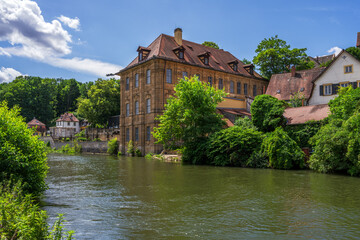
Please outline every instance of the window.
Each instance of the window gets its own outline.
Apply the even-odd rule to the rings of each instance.
[[[184,59],[184,52],[183,51],[179,51],[179,57],[180,59]]]
[[[139,102],[137,101],[135,101],[135,115],[139,115]]]
[[[211,87],[213,83],[212,82],[212,77],[208,77],[208,82]]]
[[[234,93],[234,82],[232,81],[230,81],[230,93]]]
[[[185,77],[188,77],[188,73],[185,71],[183,72],[182,73],[182,79],[185,79]]]
[[[200,74],[195,74],[195,76],[197,76],[199,82],[200,80]]]
[[[349,82],[343,82],[339,84],[341,85],[339,86],[343,87],[347,87],[349,84]]]
[[[143,55],[142,51],[140,52],[139,53],[139,61],[142,61],[143,59]]]
[[[139,85],[139,74],[135,74],[135,87],[136,89]]]
[[[127,143],[130,139],[129,128],[126,128],[126,141]]]
[[[324,90],[324,95],[332,95],[332,84],[327,84],[329,85],[324,85],[324,89],[323,92]]]
[[[126,105],[126,116],[128,117],[130,114],[130,106],[128,102]]]
[[[74,121],[73,126],[76,126],[76,123]]]
[[[130,81],[128,76],[126,79],[126,85],[125,90],[129,90],[129,85]]]
[[[218,89],[223,89],[223,79],[220,78],[219,81],[218,85]]]
[[[360,88],[360,80],[357,80],[357,87]]]
[[[236,65],[238,64],[234,64],[233,66],[233,70],[236,71],[237,71],[238,66]]]
[[[345,66],[344,67],[344,71],[345,75],[347,73],[352,73],[353,72],[352,67],[354,65],[347,65]]]
[[[150,141],[151,135],[151,131],[150,126],[147,126],[146,131],[146,141]]]
[[[248,89],[247,88],[248,86],[245,82],[244,87],[244,94],[247,95],[248,95]]]
[[[151,101],[149,97],[147,100],[146,98],[146,113],[150,113],[151,111]]]
[[[139,141],[139,129],[137,126],[135,129],[135,141]]]
[[[257,94],[257,86],[255,85],[253,85],[253,96],[255,97]]]
[[[237,82],[237,94],[241,94],[241,83],[239,82]]]
[[[150,84],[151,82],[151,70],[147,70],[146,79],[146,84]]]
[[[207,57],[204,58],[204,63],[205,65],[209,65],[209,58]]]
[[[167,69],[166,72],[166,82],[171,84],[172,82],[172,69]]]

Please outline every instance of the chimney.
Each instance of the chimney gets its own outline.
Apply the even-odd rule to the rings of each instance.
[[[291,77],[295,77],[296,73],[296,67],[294,66],[292,66],[291,71]]]
[[[176,28],[174,31],[174,37],[177,44],[181,46],[182,44],[182,29],[180,28]]]
[[[356,47],[360,48],[360,32],[358,32],[357,35],[357,40]]]

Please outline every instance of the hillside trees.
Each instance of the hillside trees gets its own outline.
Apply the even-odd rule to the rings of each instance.
[[[206,41],[202,43],[202,45],[214,48],[215,49],[219,49],[219,46],[214,42],[208,41]]]

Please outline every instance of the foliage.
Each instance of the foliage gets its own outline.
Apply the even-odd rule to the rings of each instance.
[[[359,60],[360,60],[360,48],[356,47],[350,47],[346,49],[346,51]]]
[[[85,130],[81,130],[79,133],[75,134],[76,137],[85,137]]]
[[[331,118],[335,118],[339,119],[346,120],[352,116],[357,110],[360,110],[360,88],[353,89],[350,85],[349,87],[344,88],[340,88],[338,97],[334,99],[330,100],[329,104],[331,113]]]
[[[245,167],[250,156],[258,149],[261,144],[263,137],[261,133],[253,129],[245,129],[241,127],[235,126],[220,131],[214,134],[210,137],[209,144],[208,156],[211,164],[222,166],[238,166]]]
[[[322,124],[322,122],[312,120],[300,125],[288,125],[283,129],[286,131],[290,138],[294,140],[300,148],[308,147],[312,147],[309,141],[319,130]]]
[[[23,193],[21,182],[18,182],[14,185],[7,181],[0,184],[0,233],[1,239],[52,239],[56,240],[67,239],[72,239],[73,231],[63,232],[62,222],[64,221],[61,214],[56,222],[52,231],[48,232],[47,217],[46,211],[41,210],[34,202],[31,195]]]
[[[258,66],[261,73],[264,77],[270,79],[271,75],[277,73],[288,72],[291,66],[301,66],[304,68],[311,66],[307,66],[308,62],[308,58],[305,52],[308,49],[304,48],[298,49],[299,48],[290,49],[290,45],[287,44],[286,41],[279,39],[276,34],[275,37],[271,37],[267,39],[262,40],[255,51],[257,54],[253,59],[253,63]]]
[[[57,152],[71,154],[81,153],[82,151],[82,146],[77,143],[79,142],[75,141],[73,142],[74,146],[72,147],[68,144],[62,146]]]
[[[77,137],[77,141],[84,142],[84,141],[88,141],[88,139],[84,137]]]
[[[243,127],[241,128],[248,129],[252,129],[257,131],[258,129],[253,123],[251,119],[248,118],[250,117],[244,116],[246,117],[241,117],[237,118],[234,124],[236,126]]]
[[[284,130],[280,127],[277,127],[274,132],[268,133],[263,142],[261,147],[261,151],[267,155],[269,159],[269,167],[277,169],[292,169],[303,168],[305,164],[304,159],[305,155],[298,145],[297,145],[295,141],[290,138]]]
[[[24,184],[24,190],[27,192],[31,192],[35,194],[39,194],[46,189],[45,177],[48,169],[46,160],[45,145],[37,136],[33,136],[33,130],[28,129],[23,117],[19,116],[20,109],[17,106],[12,109],[8,109],[6,102],[0,103],[0,173],[6,173],[9,177],[11,174],[15,181],[22,180]],[[0,182],[6,179],[5,175],[0,176]]]
[[[140,149],[136,148],[135,153],[134,151],[135,155],[135,156],[140,157],[142,157],[142,154]]]
[[[107,152],[112,155],[117,155],[119,148],[119,144],[117,138],[115,138],[111,140],[108,143],[108,148]]]
[[[145,158],[148,160],[152,160],[153,159],[154,153],[151,153],[151,152],[147,154],[146,153]]]
[[[159,116],[158,119],[160,122],[158,127],[154,129],[153,135],[157,139],[157,143],[163,144],[165,149],[178,149],[183,143],[186,148],[191,146],[189,145],[195,142],[200,138],[208,136],[208,135],[221,129],[225,124],[220,114],[216,113],[216,107],[218,103],[222,101],[225,94],[225,91],[216,89],[198,80],[196,76],[189,78],[181,79],[174,89],[176,93],[168,99],[163,115]],[[184,155],[186,155],[188,150],[185,150]]]
[[[114,115],[118,115],[120,111],[120,84],[119,80],[113,79],[108,80],[98,79],[88,92],[88,98],[79,98],[78,103],[78,113],[85,118],[92,124],[106,125],[109,117]]]
[[[251,64],[251,61],[245,58],[243,58],[242,62],[245,64]]]
[[[303,106],[305,99],[304,93],[300,92],[297,92],[293,94],[290,97],[290,106],[293,107],[299,107]]]
[[[135,148],[132,140],[130,140],[127,145],[127,152],[130,156],[134,156],[135,152]]]
[[[326,62],[319,65],[319,67],[327,67],[333,62],[333,58],[332,60],[330,60]]]
[[[251,106],[251,110],[252,120],[253,124],[262,132],[270,132],[279,126],[285,125],[286,120],[283,116],[286,104],[282,101],[280,101],[274,97],[267,95],[259,95],[255,97],[255,98]]]
[[[214,42],[209,41],[205,41],[201,44],[204,46],[207,46],[215,49],[219,49],[219,46]]]
[[[315,63],[314,62],[310,60],[311,59],[307,57],[303,60],[301,60],[301,62],[297,65],[296,66],[296,70],[298,71],[302,70],[311,69],[315,67]]]
[[[80,84],[74,79],[58,79],[57,82],[57,97],[56,95],[57,104],[55,105],[56,111],[56,116],[58,117],[66,112],[71,111],[71,112],[76,110],[77,98],[81,97],[80,96],[80,92],[79,88]]]
[[[268,155],[264,152],[257,150],[258,151],[254,151],[248,160],[246,164],[247,167],[256,168],[266,168],[269,166],[269,162],[267,156]]]
[[[208,147],[208,137],[198,137],[196,138],[195,138],[191,141],[186,141],[182,150],[182,162],[184,163],[199,164],[209,164],[207,155]]]

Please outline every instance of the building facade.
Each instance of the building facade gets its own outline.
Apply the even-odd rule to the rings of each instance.
[[[53,138],[71,138],[75,136],[75,134],[79,133],[80,131],[80,127],[79,120],[71,113],[64,113],[64,114],[60,116],[60,118],[56,120],[56,127],[50,127],[50,133]]]
[[[157,153],[162,152],[162,146],[156,142],[151,133],[158,123],[156,117],[162,113],[167,100],[174,92],[174,86],[178,83],[179,79],[196,75],[200,81],[206,82],[217,88],[223,89],[229,94],[226,98],[239,100],[239,108],[246,108],[246,96],[254,97],[265,92],[268,82],[255,72],[252,65],[245,65],[230,53],[224,50],[212,48],[188,41],[182,39],[182,29],[175,29],[174,36],[162,34],[147,47],[140,47],[137,49],[138,55],[128,66],[116,74],[121,77],[120,116],[120,150],[126,153],[128,141],[132,140],[135,147],[141,150],[143,155],[150,152]]]

